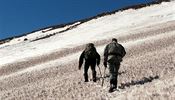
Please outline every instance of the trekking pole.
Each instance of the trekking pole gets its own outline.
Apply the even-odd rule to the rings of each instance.
[[[98,66],[101,78],[102,78],[102,76],[101,71],[99,66]]]
[[[105,66],[104,72],[104,76],[102,78],[102,87],[103,87],[105,75],[106,68]]]

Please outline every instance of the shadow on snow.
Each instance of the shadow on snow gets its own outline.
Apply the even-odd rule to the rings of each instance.
[[[152,76],[146,77],[144,77],[140,80],[132,80],[131,82],[121,83],[121,86],[118,87],[121,89],[126,89],[124,88],[136,85],[143,85],[143,84],[151,82],[156,79],[159,79],[159,76],[157,75],[153,77]]]

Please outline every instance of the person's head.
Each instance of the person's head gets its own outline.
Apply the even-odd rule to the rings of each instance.
[[[116,38],[114,38],[113,37],[112,42],[118,42]]]
[[[94,47],[94,44],[93,43],[90,43],[86,44],[86,47]]]

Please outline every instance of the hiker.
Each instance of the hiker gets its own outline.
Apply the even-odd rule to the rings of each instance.
[[[120,44],[118,42],[116,38],[113,38],[111,43],[110,43],[105,47],[104,54],[104,65],[106,69],[107,67],[107,63],[109,67],[110,81],[110,85],[109,92],[113,92],[115,88],[116,90],[117,88],[117,83],[118,71],[120,66],[120,62],[122,62],[122,58],[124,57],[126,53],[124,47]]]
[[[96,48],[95,48],[93,43],[88,43],[86,46],[85,50],[84,50],[80,56],[79,61],[79,70],[80,70],[84,60],[85,58],[84,71],[84,76],[85,82],[88,82],[88,71],[90,65],[91,67],[93,79],[93,82],[96,82],[96,69],[95,71],[96,64],[99,65],[100,63],[100,56],[96,50]]]

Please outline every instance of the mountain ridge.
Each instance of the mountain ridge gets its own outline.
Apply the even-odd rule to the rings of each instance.
[[[4,43],[8,42],[13,39],[16,38],[17,38],[28,35],[29,34],[39,31],[51,28],[50,30],[55,30],[53,29],[61,28],[66,26],[71,25],[75,23],[80,22],[80,24],[84,23],[93,19],[96,19],[100,17],[114,14],[117,12],[126,10],[131,9],[138,9],[152,5],[157,4],[159,4],[163,2],[169,2],[172,0],[158,0],[156,1],[156,0],[149,3],[143,3],[136,5],[124,7],[123,8],[108,12],[106,12],[99,14],[96,15],[88,18],[82,19],[75,21],[67,23],[65,23],[57,25],[53,25],[46,27],[34,30],[35,31],[28,32],[21,35],[14,36],[2,39],[0,39],[0,45]]]

